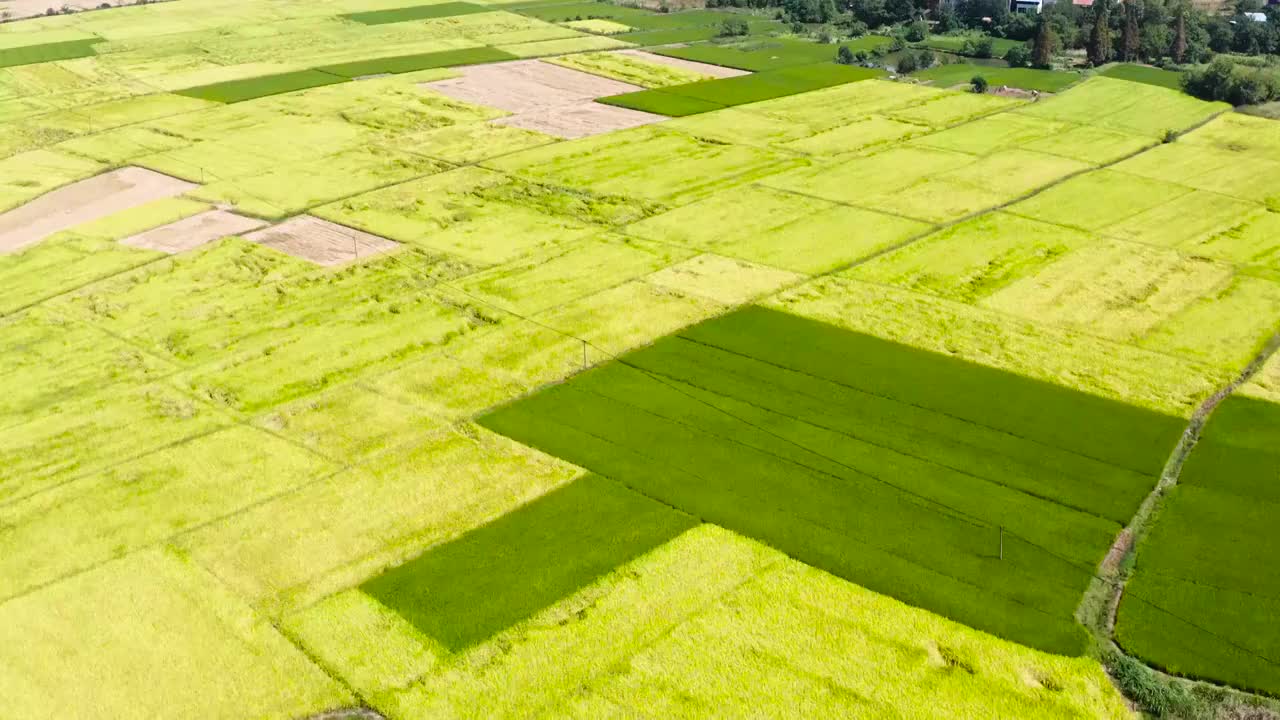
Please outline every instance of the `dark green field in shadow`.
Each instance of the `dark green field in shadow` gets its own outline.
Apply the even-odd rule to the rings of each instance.
[[[319,67],[315,70],[347,78],[385,74],[397,74],[427,69],[487,63],[518,59],[515,55],[490,47],[477,47],[464,49],[369,59]]]
[[[617,481],[703,520],[763,541],[817,568],[1005,638],[1057,653],[1079,654],[1087,639],[1072,615],[1098,561],[1154,483],[1183,426],[1183,420],[775,311],[753,306],[696,326],[481,417],[480,424]],[[1000,527],[1007,529],[1001,558]]]
[[[623,564],[659,546],[697,524],[695,519],[604,478],[587,475],[455,540],[432,549],[417,558],[363,584],[362,589],[446,647],[456,651],[477,643],[555,603]]]
[[[313,69],[299,71],[265,76],[260,76],[176,90],[175,94],[211,101],[230,104],[349,81],[351,79]]]
[[[34,45],[0,50],[0,68],[88,57],[96,54],[95,45],[103,41],[96,39],[78,40]]]
[[[456,16],[492,11],[497,8],[463,2],[442,3],[404,7],[385,10],[346,14],[341,17],[366,25],[377,25]]]

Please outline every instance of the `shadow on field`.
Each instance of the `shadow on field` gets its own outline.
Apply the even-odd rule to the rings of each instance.
[[[363,590],[453,652],[479,642],[571,594],[618,567],[663,544],[698,523],[693,518],[602,477],[589,474],[518,509],[363,584]]]

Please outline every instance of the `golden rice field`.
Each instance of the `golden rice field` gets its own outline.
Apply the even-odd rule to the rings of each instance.
[[[174,91],[367,60],[448,52],[492,53],[651,89],[707,80],[699,71],[626,52],[629,15],[551,23],[498,0],[434,6],[418,19],[365,24],[346,15],[399,9],[405,0],[184,0],[0,24],[0,49],[98,39],[88,57],[0,68],[0,212],[0,258],[0,713],[27,718],[293,718],[364,705],[387,717],[1134,717],[1096,658],[1049,653],[961,624],[949,607],[918,607],[791,557],[761,538],[636,494],[605,476],[486,428],[480,416],[702,322],[754,304],[1095,400],[1113,401],[1181,426],[1199,403],[1238,374],[1280,326],[1280,126],[1157,87],[1097,76],[1037,103],[874,79],[569,140],[514,121],[522,113],[449,95],[459,67],[430,67],[223,103]],[[40,240],[5,250],[45,193],[127,166],[190,182],[187,191],[42,219]],[[327,235],[229,234],[173,254],[135,241],[139,235],[218,210],[269,224],[308,215]],[[1245,391],[1280,403],[1280,364],[1273,358]],[[439,628],[396,605],[400,597],[446,619]],[[1118,533],[1116,518],[1089,515],[1089,527]]]

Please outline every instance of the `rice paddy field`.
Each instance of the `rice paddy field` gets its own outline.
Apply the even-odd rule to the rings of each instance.
[[[833,63],[834,49],[783,35],[778,23],[751,15],[749,40],[709,44],[726,13],[707,9],[663,13],[606,4],[177,1],[0,24],[0,309],[0,691],[6,713],[32,718],[301,718],[358,707],[388,717],[1134,717],[1096,658],[1075,612],[1098,566],[1155,484],[1196,406],[1240,373],[1280,327],[1280,127],[1149,83],[1093,76],[1036,102],[900,82]],[[1216,414],[1138,555],[1131,597],[1159,597],[1189,630],[1128,597],[1121,602],[1116,640],[1153,667],[1280,694],[1267,564],[1275,538],[1274,454],[1280,367],[1274,359]]]

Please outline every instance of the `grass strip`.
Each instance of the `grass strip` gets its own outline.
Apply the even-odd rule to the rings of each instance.
[[[604,478],[587,475],[451,542],[430,549],[426,553],[365,583],[361,589],[452,650],[458,651],[487,638],[567,596],[618,567],[663,544],[698,524],[695,519]]]
[[[26,46],[0,50],[0,68],[34,64],[92,56],[96,54],[95,45],[103,40],[96,39],[77,40]]]
[[[493,11],[492,7],[463,2],[448,2],[357,13],[345,14],[340,17],[365,25],[378,25],[437,18],[451,17]]]
[[[465,49],[378,58],[317,67],[315,70],[345,78],[353,78],[372,75],[387,74],[396,74],[434,68],[481,64],[516,59],[515,55],[490,47],[478,47]]]
[[[1122,63],[1112,65],[1103,70],[1100,74],[1106,77],[1131,81],[1177,90],[1182,90],[1182,73],[1148,66],[1129,63]]]
[[[772,99],[832,86],[881,76],[883,72],[878,70],[832,64],[824,64],[786,67],[737,77],[716,79],[658,89],[634,92],[598,99],[602,103],[671,116],[683,116]]]
[[[243,79],[181,89],[173,92],[179,95],[229,104],[285,93],[349,81],[351,79],[315,69],[299,71]]]

